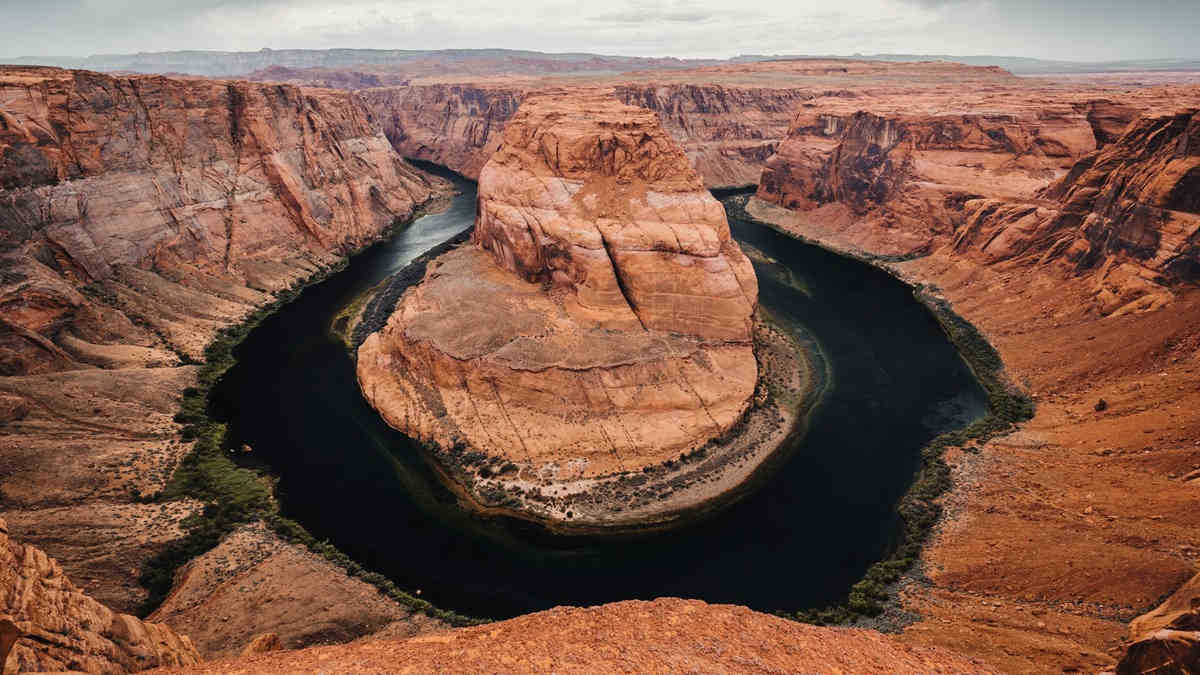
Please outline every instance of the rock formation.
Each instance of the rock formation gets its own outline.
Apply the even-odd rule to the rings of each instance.
[[[359,92],[361,98],[396,150],[405,156],[437,163],[476,180],[481,169],[499,145],[505,123],[516,111],[524,94],[524,88],[510,84],[433,83],[423,85],[369,89]]]
[[[186,666],[198,663],[199,655],[188,639],[161,624],[144,622],[128,615],[115,613],[82,592],[69,581],[58,563],[34,547],[17,543],[9,538],[6,524],[0,519],[0,629],[0,668],[5,672],[50,671],[72,670],[93,673],[117,673],[132,672],[160,666]]]
[[[1200,163],[1195,110],[1132,120],[1134,109],[1096,100],[1080,110],[1040,111],[1036,119],[1017,115],[895,116],[861,112],[848,117],[805,113],[798,115],[777,155],[768,162],[757,196],[792,210],[812,211],[817,219],[853,231],[896,254],[915,254],[950,244],[960,254],[989,264],[1064,261],[1080,274],[1093,275],[1098,309],[1103,314],[1159,306],[1171,297],[1164,285],[1200,278],[1200,252],[1195,241],[1200,225],[1200,206],[1195,199]],[[1115,132],[1124,122],[1129,127],[1122,135]]]
[[[1155,610],[1136,619],[1129,625],[1132,642],[1117,668],[1117,675],[1140,675],[1146,673],[1178,673],[1182,675],[1194,675],[1200,672],[1200,574],[1182,587]]]
[[[351,674],[385,672],[541,672],[574,673],[619,672],[658,673],[698,672],[709,673],[890,673],[979,675],[997,672],[985,664],[946,649],[906,646],[893,637],[870,631],[813,627],[729,605],[711,605],[695,600],[661,599],[652,602],[628,601],[588,608],[558,608],[491,624],[399,641],[365,640],[348,645],[262,655],[168,671],[195,675],[254,674],[323,671]]]
[[[477,221],[471,244],[431,262],[423,282],[405,293],[383,330],[368,337],[358,352],[358,377],[366,397],[393,427],[443,448],[467,447],[494,457],[502,470],[561,480],[593,478],[636,471],[679,457],[728,431],[747,411],[759,372],[751,343],[758,285],[749,262],[731,238],[724,212],[650,111],[624,105],[602,91],[531,94],[505,129],[503,145],[481,172]]]

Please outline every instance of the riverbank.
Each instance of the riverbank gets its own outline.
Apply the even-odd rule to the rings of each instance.
[[[928,252],[915,252],[899,255],[877,254],[846,246],[836,246],[806,236],[795,228],[784,225],[791,213],[747,195],[735,195],[724,201],[732,216],[765,226],[796,239],[876,267],[912,287],[914,296],[932,313],[988,395],[989,415],[962,429],[942,434],[921,449],[921,464],[910,487],[896,508],[904,524],[902,537],[890,555],[871,567],[860,581],[853,586],[844,603],[820,609],[801,610],[792,615],[795,619],[821,625],[854,624],[881,630],[897,630],[913,620],[911,615],[899,610],[899,590],[920,578],[916,568],[925,544],[942,518],[941,498],[952,486],[949,467],[944,458],[945,450],[981,443],[1016,430],[1019,424],[1033,417],[1033,401],[1011,382],[997,351],[975,327],[954,312],[950,304],[933,289],[914,282],[892,266],[896,263],[919,259]]]
[[[1013,433],[944,450],[951,486],[940,499],[942,515],[922,548],[920,565],[909,574],[884,616],[906,617],[902,639],[913,644],[950,646],[980,656],[1008,673],[1095,672],[1111,668],[1123,652],[1128,621],[1152,608],[1200,570],[1195,487],[1184,478],[1200,464],[1200,421],[1183,413],[1200,405],[1200,363],[1195,326],[1200,324],[1200,292],[1182,287],[1168,309],[1105,317],[1097,306],[1093,282],[1055,264],[988,265],[965,258],[947,245],[906,261],[884,263],[910,284],[936,288],[938,297],[993,345],[1005,370],[1037,404],[1034,416]],[[778,226],[834,250],[900,256],[883,232],[810,213],[791,212],[758,201],[750,203],[750,213],[766,221],[778,215]]]
[[[335,264],[323,268],[285,290],[234,325],[223,328],[205,350],[194,385],[185,389],[175,421],[183,425],[179,437],[195,443],[161,493],[147,500],[164,504],[180,500],[196,500],[208,506],[183,522],[184,536],[165,546],[158,554],[144,563],[140,580],[149,594],[142,611],[146,614],[159,606],[176,583],[178,570],[217,547],[226,537],[246,525],[260,521],[285,542],[300,545],[334,565],[350,578],[357,578],[376,588],[386,598],[452,626],[477,624],[480,620],[437,609],[430,603],[398,588],[391,580],[364,568],[331,545],[312,536],[302,525],[282,515],[275,494],[275,479],[267,473],[244,467],[233,461],[238,449],[229,446],[226,425],[210,417],[210,395],[221,378],[237,363],[236,350],[253,329],[304,292],[344,270],[353,258],[389,240],[418,219],[449,207],[445,194],[435,196],[369,242],[353,250]],[[252,449],[243,446],[240,452],[247,453]]]

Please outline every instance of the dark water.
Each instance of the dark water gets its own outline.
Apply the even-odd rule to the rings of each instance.
[[[903,285],[875,269],[808,246],[754,224],[732,221],[735,237],[778,262],[756,261],[762,305],[784,321],[802,327],[827,355],[831,372],[828,391],[811,418],[811,428],[790,457],[756,492],[704,521],[672,532],[611,540],[582,540],[549,536],[537,527],[512,521],[476,517],[460,510],[406,438],[384,425],[358,394],[351,358],[327,331],[334,314],[351,298],[473,222],[474,184],[459,181],[463,193],[448,212],[420,219],[394,239],[357,256],[347,270],[314,287],[257,327],[238,350],[239,363],[214,392],[213,412],[229,422],[235,442],[252,444],[254,458],[279,476],[284,512],[364,565],[440,606],[473,616],[501,618],[562,604],[592,604],[626,599],[677,596],[746,605],[761,610],[796,610],[840,600],[870,564],[884,556],[899,529],[893,507],[912,479],[919,448],[937,433],[984,413],[985,397],[933,319]]]

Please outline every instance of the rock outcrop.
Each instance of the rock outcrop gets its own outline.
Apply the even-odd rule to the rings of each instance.
[[[383,329],[367,338],[358,351],[358,378],[368,400],[394,428],[441,448],[467,448],[494,457],[499,471],[519,473],[526,480],[582,480],[638,471],[690,452],[732,429],[749,407],[759,373],[751,341],[758,286],[750,263],[731,238],[724,212],[650,111],[620,104],[608,91],[557,92],[529,96],[506,127],[502,146],[480,173],[478,216],[471,243],[430,263],[424,280],[405,294]]]
[[[215,675],[323,671],[343,673],[510,672],[592,673],[601,672],[676,673],[892,673],[973,675],[998,672],[987,665],[945,649],[905,646],[892,637],[871,631],[814,627],[728,605],[711,605],[695,600],[661,599],[652,602],[628,601],[588,608],[557,608],[492,624],[400,641],[367,640],[348,645],[255,656],[163,672]]]
[[[1194,675],[1200,672],[1200,576],[1199,574],[1154,610],[1136,619],[1130,624],[1131,644],[1117,668],[1117,675],[1139,675],[1147,673],[1176,673],[1180,675]]]
[[[0,669],[6,672],[50,671],[72,670],[93,673],[126,673],[162,666],[187,666],[199,663],[199,655],[190,641],[162,624],[144,622],[132,616],[115,613],[82,592],[70,582],[57,562],[37,548],[17,543],[9,538],[6,524],[0,519],[0,633]]]

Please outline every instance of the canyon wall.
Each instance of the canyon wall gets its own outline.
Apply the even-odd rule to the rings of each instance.
[[[96,599],[120,611],[133,611],[146,597],[138,582],[141,564],[181,534],[180,521],[204,506],[190,501],[152,502],[191,447],[173,420],[184,388],[193,386],[204,347],[218,331],[275,299],[275,293],[334,265],[449,186],[406,165],[352,94],[286,86],[12,67],[0,69],[0,502],[13,534],[46,550]]]
[[[0,230],[4,274],[0,297],[4,320],[0,372],[11,375],[65,368],[78,362],[112,366],[106,347],[136,344],[143,359],[172,363],[171,350],[196,356],[216,328],[242,303],[252,304],[377,235],[431,196],[432,184],[403,162],[370,124],[363,106],[352,96],[333,92],[309,93],[293,87],[145,77],[116,78],[87,72],[35,69],[0,72]]]
[[[516,111],[525,92],[524,88],[501,84],[465,84],[432,84],[407,87],[368,89],[358,92],[372,115],[400,155],[433,162],[449,168],[471,179],[477,179],[484,164],[500,144],[504,125]]]
[[[405,292],[383,329],[367,338],[358,351],[358,378],[368,400],[392,426],[440,448],[480,451],[537,485],[630,473],[677,458],[729,430],[748,408],[759,375],[751,339],[758,287],[751,265],[731,238],[724,212],[652,111],[621,104],[608,91],[549,91],[528,96],[505,128],[502,145],[480,173],[478,216],[471,243],[431,262],[421,283]]]
[[[141,621],[131,616],[113,612],[75,587],[56,562],[39,549],[9,539],[6,523],[0,519],[0,670],[6,672],[61,671],[69,670],[93,673],[126,673],[162,666],[194,666],[201,658],[189,639],[160,624]]]
[[[972,104],[989,114],[946,114],[951,103],[873,106],[868,113],[831,105],[820,116],[801,111],[747,208],[752,215],[822,246],[866,258],[944,301],[995,345],[1010,377],[1036,401],[1036,415],[1015,434],[946,451],[954,487],[945,499],[946,515],[922,557],[929,584],[903,592],[904,607],[924,617],[904,630],[904,641],[957,648],[984,658],[1005,672],[1101,671],[1113,668],[1128,650],[1129,622],[1194,577],[1200,561],[1195,493],[1200,457],[1200,420],[1188,412],[1200,406],[1200,358],[1195,327],[1200,319],[1200,296],[1193,284],[1197,223],[1194,196],[1196,112],[1200,91],[1183,88],[1110,97],[1009,97]],[[1168,632],[1193,621],[1186,589],[1158,618],[1136,622],[1124,668],[1153,666],[1194,653],[1195,645]]]
[[[708,188],[756,184],[765,161],[773,154],[800,102],[814,97],[806,88],[724,86],[719,84],[663,83],[624,83],[613,86],[616,97],[625,103],[654,111],[669,134],[681,145]],[[512,83],[434,83],[392,88],[365,89],[359,92],[400,154],[441,164],[472,178],[478,178],[480,169],[500,144],[504,126],[527,92],[548,86],[534,82]]]
[[[1195,111],[1133,118],[1136,108],[1099,101],[1069,106],[1042,106],[1036,114],[944,115],[890,115],[862,112],[847,116],[800,113],[775,157],[768,162],[757,196],[845,230],[892,255],[910,255],[949,245],[961,256],[992,264],[1042,264],[1059,260],[1094,279],[1097,309],[1105,314],[1157,306],[1172,297],[1166,286],[1198,278],[1197,237],[1200,207],[1196,202],[1198,167]]]

